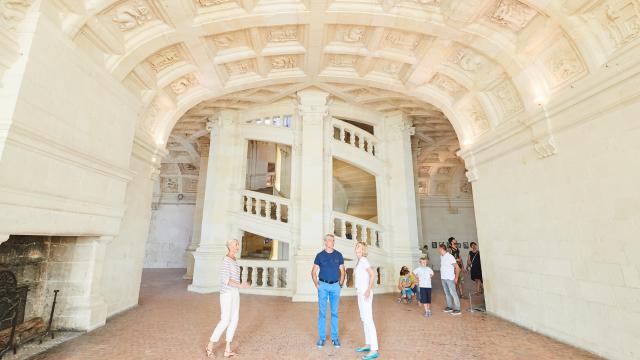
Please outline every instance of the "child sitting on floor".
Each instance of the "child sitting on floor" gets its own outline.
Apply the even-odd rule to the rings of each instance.
[[[398,288],[401,292],[401,296],[396,300],[399,302],[411,303],[411,300],[414,295],[413,288],[415,284],[411,279],[409,275],[410,275],[410,271],[404,265],[400,272],[400,276],[398,282]]]

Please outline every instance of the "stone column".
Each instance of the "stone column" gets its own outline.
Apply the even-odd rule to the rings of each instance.
[[[296,249],[294,265],[295,269],[294,290],[293,301],[317,301],[316,291],[310,276],[315,254],[323,248],[323,235],[327,232],[325,214],[327,164],[325,153],[326,121],[328,121],[328,98],[329,94],[318,90],[305,90],[298,92],[298,107],[301,130],[298,134],[300,148],[293,151],[301,153],[293,156],[302,156],[302,161],[294,163],[298,168],[291,172],[300,178],[295,196],[300,198],[297,221],[299,228],[299,241]]]
[[[418,177],[419,173],[418,162],[418,139],[413,137],[411,146],[412,154],[412,160],[414,180],[414,190],[416,205],[416,216],[418,231],[418,244],[421,250],[426,243],[423,237],[423,232],[421,212],[421,203],[419,191],[418,186]]]
[[[414,178],[413,156],[411,149],[411,137],[415,130],[411,125],[410,121],[402,112],[387,116],[385,120],[385,153],[387,165],[387,173],[388,191],[386,191],[388,209],[385,226],[385,239],[387,243],[385,248],[390,254],[396,267],[392,273],[397,273],[402,265],[413,266],[420,256],[418,228]]]
[[[103,267],[105,256],[105,250],[107,243],[111,241],[113,237],[77,237],[74,242],[61,238],[54,237],[51,246],[51,258],[48,265],[47,286],[47,294],[52,294],[55,289],[59,290],[55,322],[56,326],[62,328],[90,331],[105,324],[107,315],[107,305],[104,300],[102,290]]]
[[[194,258],[194,254],[200,243],[202,225],[204,202],[204,198],[210,147],[210,139],[206,137],[203,137],[198,140],[198,144],[200,155],[199,175],[197,192],[191,241],[186,251],[187,270],[183,278],[186,279],[193,279]]]
[[[219,268],[226,251],[225,242],[238,234],[232,230],[232,224],[230,211],[237,208],[234,203],[240,204],[241,200],[236,183],[239,177],[237,173],[239,163],[245,164],[242,158],[244,153],[242,145],[245,141],[238,139],[237,131],[236,112],[232,111],[223,111],[219,113],[218,118],[210,123],[211,130],[211,136],[206,180],[204,192],[203,216],[200,243],[194,255],[193,283],[188,287],[189,291],[204,293],[219,291]]]

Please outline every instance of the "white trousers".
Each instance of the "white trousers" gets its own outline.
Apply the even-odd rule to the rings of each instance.
[[[218,342],[225,329],[226,329],[226,342],[232,342],[235,331],[236,330],[239,318],[239,309],[240,301],[239,292],[237,290],[221,294],[220,293],[221,318],[214,330],[212,335],[209,341]]]
[[[372,313],[373,291],[369,298],[365,299],[364,293],[357,292],[358,305],[361,319],[363,323],[364,330],[365,336],[365,344],[370,346],[371,351],[374,352],[378,351],[378,347],[377,334]]]

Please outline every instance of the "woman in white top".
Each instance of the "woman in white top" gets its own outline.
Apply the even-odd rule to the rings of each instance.
[[[214,330],[206,349],[207,357],[211,358],[215,358],[214,351],[214,346],[226,328],[226,345],[224,353],[225,358],[236,356],[238,354],[231,350],[231,343],[238,323],[239,315],[239,288],[246,288],[250,286],[245,282],[241,284],[240,277],[240,269],[236,261],[236,255],[239,249],[239,241],[234,239],[226,242],[228,252],[223,261],[220,271],[220,291],[221,319]]]
[[[365,346],[356,349],[356,352],[367,352],[369,353],[361,358],[364,360],[375,359],[379,357],[378,350],[377,334],[372,315],[373,287],[375,279],[375,272],[366,257],[368,254],[368,247],[366,243],[358,241],[355,247],[355,251],[358,261],[354,271],[355,275],[355,282],[357,294],[358,304],[361,319],[363,323],[365,338]]]

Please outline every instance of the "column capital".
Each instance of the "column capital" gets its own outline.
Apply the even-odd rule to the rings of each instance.
[[[328,107],[329,103],[329,93],[315,89],[308,89],[297,92],[298,102],[298,109],[304,121],[315,120],[317,117],[310,118],[305,115],[319,115],[324,116],[328,115],[329,111]]]

